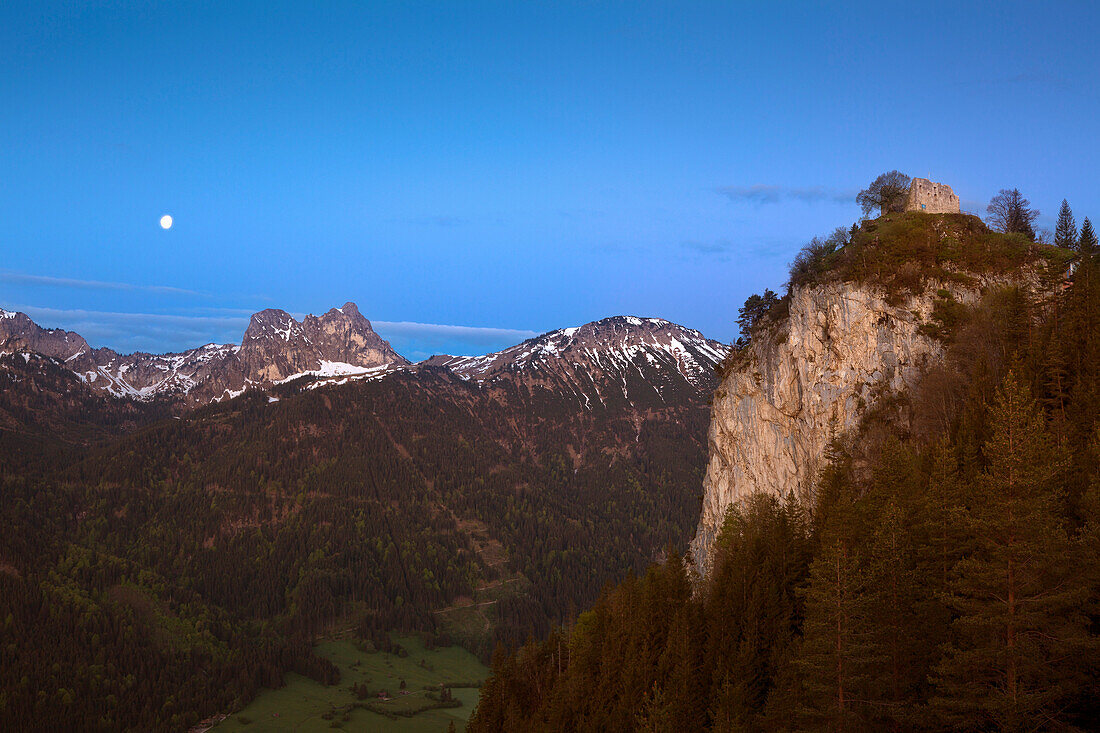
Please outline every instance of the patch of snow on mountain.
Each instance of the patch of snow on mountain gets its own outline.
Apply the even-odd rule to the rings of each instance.
[[[284,340],[288,342],[290,341],[291,333],[293,331],[296,324],[292,317],[288,319],[284,330],[274,326],[273,329],[277,335],[282,336]]]

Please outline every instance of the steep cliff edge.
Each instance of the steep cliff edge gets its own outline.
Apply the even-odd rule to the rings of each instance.
[[[702,569],[708,568],[710,551],[729,506],[757,491],[807,500],[824,460],[829,441],[857,429],[869,409],[886,396],[910,393],[931,363],[943,356],[942,344],[932,336],[938,302],[974,303],[991,284],[1037,283],[1039,270],[1048,263],[1064,269],[1064,252],[988,231],[974,217],[909,214],[866,224],[846,247],[818,255],[814,273],[793,286],[784,305],[788,312],[769,320],[731,360],[713,399],[702,510],[692,552]]]
[[[911,389],[927,363],[941,352],[938,342],[920,333],[920,325],[931,316],[934,294],[920,294],[899,307],[888,304],[881,291],[847,282],[797,288],[791,292],[789,318],[772,333],[754,339],[715,391],[709,435],[709,455],[700,525],[691,550],[704,562],[729,505],[756,491],[806,498],[831,438],[856,428],[865,411],[882,393]]]

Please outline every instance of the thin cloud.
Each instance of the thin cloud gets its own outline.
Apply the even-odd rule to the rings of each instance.
[[[556,212],[558,216],[564,219],[569,220],[581,221],[605,216],[605,212],[601,210],[595,209],[575,208],[577,209],[560,209]]]
[[[763,240],[735,243],[727,240],[707,241],[688,240],[681,243],[681,249],[692,255],[702,258],[709,258],[721,261],[729,261],[735,256],[743,259],[754,260],[769,260],[781,256],[788,256],[791,248],[789,242],[776,240]]]
[[[250,319],[244,315],[193,315],[64,309],[4,303],[4,309],[24,312],[38,324],[48,328],[60,327],[80,334],[94,347],[105,345],[120,351],[140,351],[154,353],[182,351],[208,343],[239,343]],[[478,345],[508,346],[540,334],[534,330],[410,322],[371,321],[373,326],[384,338],[411,346],[410,351],[418,351],[417,347],[432,346],[460,348]]]
[[[464,216],[451,214],[433,214],[431,215],[426,215],[398,218],[393,218],[386,220],[394,223],[424,225],[430,225],[443,228],[449,228],[463,226],[470,223],[470,219]]]
[[[467,219],[463,217],[454,215],[436,215],[428,218],[428,221],[433,224],[440,227],[453,227],[463,225],[469,222]]]
[[[702,255],[711,255],[728,254],[732,252],[734,247],[731,243],[725,242],[703,242],[691,240],[682,243],[683,248]]]
[[[384,331],[405,336],[441,336],[466,339],[484,339],[495,340],[505,338],[516,338],[522,340],[539,335],[539,332],[522,329],[516,329],[423,323],[402,321],[398,322],[380,321],[371,321],[372,325],[380,332]]]
[[[954,86],[966,88],[983,88],[987,89],[1027,85],[1031,85],[1062,90],[1071,88],[1067,78],[1061,76],[1044,73],[1024,72],[1009,76],[956,81]]]
[[[182,351],[212,342],[237,343],[248,322],[248,318],[224,316],[194,316],[171,314],[120,312],[57,308],[4,304],[7,310],[22,311],[42,327],[66,329],[80,334],[94,347],[107,346],[118,351],[127,352],[137,351],[157,353]]]
[[[78,309],[62,309],[32,306],[10,306],[8,310],[14,309],[24,312],[33,319],[88,319],[97,318],[132,323],[160,323],[168,325],[222,325],[240,323],[247,324],[248,318],[225,316],[196,316],[172,314],[101,311]]]
[[[389,342],[398,352],[416,361],[423,360],[434,354],[477,355],[498,351],[538,335],[534,330],[407,322],[371,321],[378,333]]]
[[[32,274],[5,270],[0,270],[0,281],[22,284],[69,288],[124,291],[134,291],[164,294],[187,295],[208,298],[210,294],[188,289],[155,285],[141,285],[129,283],[56,277]]]
[[[181,309],[187,312],[217,314],[233,314],[250,316],[260,309],[254,308],[218,307],[201,306]]]
[[[830,188],[820,186],[812,187],[794,187],[775,185],[756,184],[749,186],[730,185],[717,188],[716,192],[736,202],[747,202],[759,204],[775,204],[784,201],[797,201],[805,203],[815,203],[819,202],[843,204],[853,204],[857,192]]]

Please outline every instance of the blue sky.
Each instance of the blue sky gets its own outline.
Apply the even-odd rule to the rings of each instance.
[[[281,3],[4,2],[0,16],[0,308],[24,310],[43,325],[77,329],[93,343],[126,351],[179,349],[211,340],[238,342],[250,312],[267,307],[318,313],[352,299],[399,351],[414,359],[436,352],[479,353],[508,346],[533,333],[617,314],[665,317],[727,342],[736,337],[736,310],[750,293],[783,284],[787,262],[807,239],[859,218],[853,195],[879,173],[893,168],[951,184],[969,209],[979,211],[998,188],[1018,186],[1042,212],[1047,228],[1065,196],[1078,217],[1100,217],[1100,13],[1092,3],[874,3],[508,2]],[[170,231],[157,226],[165,212],[176,219]]]

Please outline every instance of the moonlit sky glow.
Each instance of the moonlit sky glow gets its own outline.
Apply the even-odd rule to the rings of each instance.
[[[925,2],[917,14],[905,3],[515,2],[286,3],[270,2],[122,3],[4,2],[0,18],[0,307],[25,311],[43,325],[78,330],[93,343],[122,350],[171,351],[210,341],[238,342],[251,312],[267,307],[318,313],[351,300],[406,357],[492,351],[542,331],[618,314],[665,317],[726,341],[736,338],[736,310],[750,293],[782,286],[789,261],[805,240],[857,219],[854,193],[889,168],[949,183],[969,210],[978,211],[999,188],[1018,186],[1044,214],[1038,225],[1050,228],[1064,196],[1078,217],[1100,217],[1097,165],[1100,11],[1090,2]],[[149,213],[176,215],[169,248]]]

